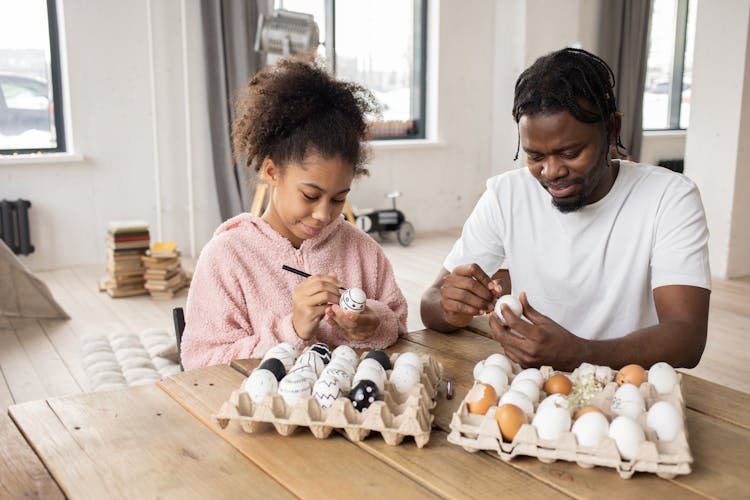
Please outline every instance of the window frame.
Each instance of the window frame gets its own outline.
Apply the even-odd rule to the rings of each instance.
[[[415,13],[413,30],[414,34],[414,65],[413,69],[414,75],[411,91],[411,105],[413,118],[417,132],[413,134],[398,136],[384,136],[372,135],[369,140],[374,141],[413,140],[426,139],[427,109],[427,80],[426,76],[427,60],[428,0],[413,0]],[[335,75],[337,74],[336,61],[336,42],[335,33],[336,11],[335,6],[336,0],[324,0],[325,16],[325,42],[326,57],[329,62],[331,72]]]
[[[62,85],[62,73],[60,52],[59,29],[56,0],[46,0],[47,10],[47,16],[50,50],[50,82],[52,93],[52,100],[54,107],[54,121],[56,141],[56,147],[38,148],[0,149],[0,158],[9,156],[35,154],[67,153]]]
[[[682,92],[685,64],[685,52],[687,45],[687,30],[689,7],[689,0],[677,0],[677,7],[675,17],[675,35],[674,52],[672,66],[672,77],[670,83],[669,101],[667,111],[667,126],[664,128],[643,128],[644,132],[658,132],[681,131],[687,130],[680,126]]]

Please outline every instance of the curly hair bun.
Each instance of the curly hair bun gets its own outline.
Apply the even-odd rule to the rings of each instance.
[[[232,130],[233,153],[235,158],[258,171],[264,159],[269,158],[283,168],[290,162],[302,162],[312,151],[328,159],[338,156],[352,166],[355,176],[368,173],[364,166],[367,159],[366,137],[367,129],[366,116],[379,110],[371,92],[356,83],[337,80],[330,75],[319,64],[288,60],[284,60],[273,67],[260,72],[253,77],[236,104],[236,115]]]

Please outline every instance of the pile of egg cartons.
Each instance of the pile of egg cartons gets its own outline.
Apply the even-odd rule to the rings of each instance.
[[[436,404],[434,400],[442,374],[442,365],[428,356],[421,356],[411,352],[395,353],[389,356],[383,350],[374,350],[364,354],[362,360],[349,346],[340,346],[332,351],[323,343],[314,344],[301,354],[290,344],[282,343],[270,349],[258,367],[251,372],[241,388],[234,391],[214,418],[224,428],[230,420],[239,423],[246,432],[253,433],[270,424],[282,435],[289,436],[299,427],[308,427],[317,438],[327,438],[334,429],[341,429],[351,441],[363,440],[372,431],[378,431],[389,445],[399,445],[405,436],[412,436],[420,449],[428,442],[433,418],[431,411]]]
[[[682,394],[680,375],[666,363],[656,363],[648,371],[637,365],[629,365],[618,371],[585,363],[571,373],[556,372],[549,366],[524,370],[501,354],[494,354],[476,365],[474,371],[475,383],[453,415],[448,442],[462,446],[468,451],[494,450],[506,461],[518,455],[534,456],[546,463],[558,460],[572,461],[583,467],[602,466],[615,468],[622,478],[630,478],[634,472],[649,472],[667,478],[690,473],[692,460],[685,424],[685,405]]]

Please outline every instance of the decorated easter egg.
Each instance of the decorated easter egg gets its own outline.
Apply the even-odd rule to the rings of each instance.
[[[325,366],[325,363],[321,355],[317,351],[307,350],[295,361],[294,368],[306,365],[312,367],[317,377],[322,371]]]
[[[278,393],[283,398],[287,405],[294,406],[298,401],[311,395],[312,391],[312,385],[309,380],[298,374],[294,373],[290,373],[279,382]]]
[[[321,357],[324,363],[327,364],[331,361],[331,351],[327,344],[321,342],[318,343],[314,344],[309,348],[310,351],[317,352]]]
[[[340,388],[344,393],[348,393],[351,389],[353,374],[353,369],[351,373],[332,362],[326,368],[321,374],[320,378],[332,378],[337,380]],[[346,364],[342,362],[342,366]]]
[[[389,356],[383,350],[377,349],[369,352],[365,357],[365,359],[374,359],[382,365],[385,370],[392,370],[392,365]]]
[[[312,392],[313,396],[318,402],[322,408],[329,408],[335,401],[344,394],[337,379],[331,376],[322,376],[313,386]]]
[[[417,353],[411,352],[403,352],[398,355],[394,364],[394,368],[399,366],[403,364],[407,364],[413,366],[419,370],[420,372],[423,371],[423,364],[421,359]]]
[[[253,402],[259,403],[268,395],[276,392],[279,384],[274,373],[269,370],[260,368],[253,371],[244,383],[244,389],[248,394]]]
[[[341,359],[347,362],[353,368],[355,368],[358,362],[359,358],[355,351],[350,347],[346,345],[340,345],[334,349],[331,355],[331,360]]]
[[[287,372],[285,367],[282,361],[276,358],[268,358],[259,365],[258,369],[263,369],[271,371],[275,376],[278,382],[285,376]]]
[[[377,385],[372,380],[361,380],[352,388],[348,396],[356,410],[362,411],[369,407],[373,403],[380,398],[381,393]]]
[[[339,304],[343,311],[348,312],[360,312],[365,309],[366,301],[366,296],[363,290],[359,288],[349,288],[341,296]]]
[[[296,348],[290,344],[286,343],[281,343],[269,349],[263,358],[263,361],[272,358],[280,360],[283,364],[286,370],[289,371],[292,367],[298,355]]]
[[[315,372],[313,367],[309,365],[298,365],[296,364],[289,373],[290,375],[293,374],[304,378],[308,380],[310,384],[314,384],[318,377],[318,376]]]
[[[395,367],[390,374],[390,381],[391,383],[399,393],[407,393],[415,386],[420,383],[421,377],[420,371],[412,365],[406,364],[405,363]]]

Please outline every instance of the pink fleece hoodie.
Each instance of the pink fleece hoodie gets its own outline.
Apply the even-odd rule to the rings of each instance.
[[[361,342],[347,340],[338,326],[321,321],[315,341],[322,341],[333,347],[342,344],[365,348],[384,348],[394,343],[399,335],[406,333],[407,303],[395,281],[391,265],[380,247],[372,238],[342,219],[337,219],[314,237],[304,241],[298,249],[261,219],[250,214],[241,214],[223,223],[202,251],[195,270],[186,305],[186,324],[181,345],[181,359],[186,370],[243,358],[261,358],[269,348],[283,341],[302,347],[306,343],[297,336],[292,324],[293,290],[305,278],[281,269],[285,264],[312,274],[335,272],[340,283],[346,288],[357,287],[363,289],[367,297],[367,306],[382,319],[373,337]]]

